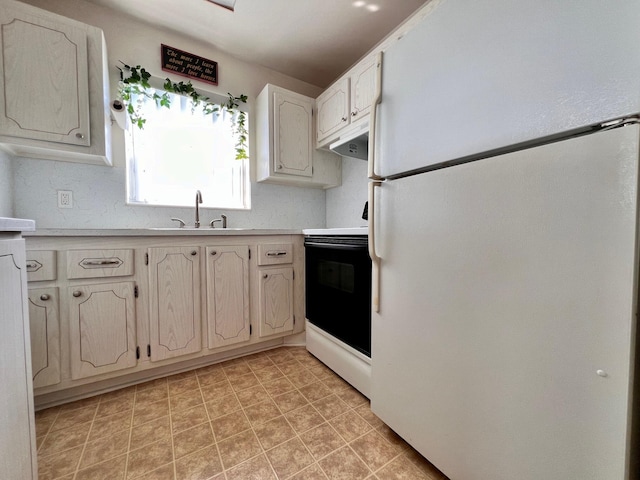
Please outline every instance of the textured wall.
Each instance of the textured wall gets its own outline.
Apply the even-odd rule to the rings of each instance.
[[[13,177],[12,175],[13,167],[11,156],[0,150],[0,217],[11,217],[15,216],[13,206]]]
[[[367,162],[365,161],[348,157],[343,157],[342,170],[342,186],[327,190],[326,195],[326,225],[328,228],[351,227],[365,226],[367,222],[361,218],[365,203],[367,200]]]
[[[14,216],[35,219],[39,228],[112,228],[169,226],[171,216],[179,216],[191,221],[192,212],[188,209],[126,205],[126,175],[123,132],[114,126],[113,133],[114,167],[107,167],[17,158],[14,163],[15,191]],[[267,82],[313,97],[318,95],[322,89],[262,67],[245,63],[211,46],[188,38],[175,32],[163,31],[83,0],[27,0],[25,2],[103,29],[108,49],[108,60],[112,97],[116,96],[118,72],[115,66],[120,61],[131,64],[141,64],[161,79],[168,75],[159,68],[160,43],[164,43],[215,60],[219,63],[220,77],[218,87],[206,86],[214,93],[244,93],[249,96],[250,126],[255,122],[251,114],[254,100]],[[325,192],[321,190],[260,184],[252,182],[252,209],[248,211],[226,211],[231,227],[320,228],[325,226]],[[73,191],[74,209],[57,209],[57,190],[69,190]],[[202,219],[218,217],[221,211],[205,211]],[[253,134],[249,151],[256,151]]]

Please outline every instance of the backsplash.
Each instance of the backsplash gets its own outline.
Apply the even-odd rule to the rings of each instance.
[[[367,226],[367,221],[362,219],[362,214],[364,209],[364,205],[367,200],[367,185],[368,179],[367,162],[365,161],[348,157],[343,157],[342,166],[342,186],[330,189],[326,191],[326,228],[333,228]]]

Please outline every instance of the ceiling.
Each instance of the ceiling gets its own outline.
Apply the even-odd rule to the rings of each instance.
[[[93,3],[117,10],[159,27],[170,29],[206,42],[245,61],[262,65],[290,76],[324,88],[351,66],[427,0],[236,0],[234,12],[205,0],[87,0]]]

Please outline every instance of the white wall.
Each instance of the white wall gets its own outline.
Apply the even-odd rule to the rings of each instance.
[[[348,157],[343,157],[342,164],[342,186],[327,190],[326,195],[326,228],[353,227],[364,226],[368,223],[361,218],[363,213],[364,205],[367,200],[367,161],[356,159]]]
[[[126,205],[124,138],[123,132],[114,126],[113,134],[114,168],[28,159],[15,159],[13,166],[16,187],[14,195],[14,216],[35,219],[39,228],[113,228],[169,226],[171,216],[180,216],[191,221],[192,210],[182,208],[168,208]],[[195,86],[223,95],[230,92],[236,95],[247,94],[249,98],[251,137],[250,152],[255,152],[254,118],[252,114],[255,98],[267,82],[313,97],[322,92],[320,88],[259,66],[243,62],[211,46],[176,33],[159,29],[83,0],[25,0],[30,4],[100,28],[104,31],[107,44],[112,96],[116,97],[118,77],[116,66],[120,61],[133,65],[140,64],[161,79],[168,75],[160,69],[160,44],[163,43],[217,61],[219,66],[219,83],[218,87],[193,82]],[[320,228],[325,226],[325,192],[321,190],[258,184],[252,181],[252,211],[204,211],[203,220],[218,217],[220,213],[228,213],[231,227]],[[73,191],[74,209],[57,209],[57,191],[62,189]],[[173,77],[174,81],[185,80],[180,77]],[[251,165],[254,179],[255,166]]]
[[[10,155],[0,150],[0,217],[14,217],[13,200],[13,173],[11,159]]]

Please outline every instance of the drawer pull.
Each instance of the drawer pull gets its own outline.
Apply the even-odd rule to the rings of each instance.
[[[28,268],[37,268],[38,266],[38,264],[36,263],[27,263],[26,266]]]
[[[43,294],[40,296],[40,300],[45,301],[49,300],[50,298],[51,297],[47,294]]]
[[[266,253],[266,255],[269,257],[277,257],[287,255],[287,252],[285,251],[271,251]]]
[[[83,262],[82,261],[82,265],[87,266],[99,266],[114,265],[118,265],[122,262],[118,260],[88,260]]]
[[[74,291],[72,294],[73,296],[77,298],[78,297],[82,296],[82,292],[80,291]]]

